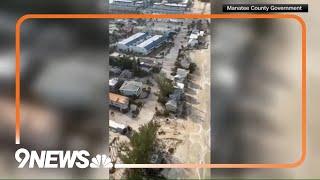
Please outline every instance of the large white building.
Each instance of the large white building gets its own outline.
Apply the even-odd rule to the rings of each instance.
[[[110,6],[111,10],[116,11],[114,12],[121,11],[139,12],[146,13],[183,13],[188,10],[191,4],[191,0],[160,0],[155,1],[147,0],[112,0],[114,1],[110,2]]]
[[[125,52],[132,52],[138,54],[146,55],[150,53],[155,49],[161,46],[165,41],[167,39],[166,36],[162,35],[157,35],[149,36],[147,35],[149,34],[140,32],[141,33],[137,33],[117,43],[117,46],[118,50]]]
[[[148,10],[152,12],[153,13],[184,13],[188,8],[188,4],[186,3],[154,3]]]
[[[129,51],[131,46],[137,42],[145,38],[148,34],[143,32],[138,32],[140,33],[137,33],[125,39],[124,39],[117,43],[117,49],[121,51]]]
[[[152,50],[156,49],[156,48],[160,47],[165,40],[165,37],[162,35],[155,35],[150,38],[149,38],[142,42],[136,45],[131,47],[131,51],[141,54],[146,55],[152,52]]]
[[[115,10],[124,11],[139,11],[137,10],[144,7],[144,3],[143,1],[131,0],[112,0],[114,1],[110,3],[110,5],[111,9]]]

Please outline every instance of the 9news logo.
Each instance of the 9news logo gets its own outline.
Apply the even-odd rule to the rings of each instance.
[[[23,167],[33,168],[36,166],[39,168],[75,168],[73,167],[82,168],[112,168],[113,166],[111,160],[107,155],[103,154],[98,154],[90,160],[90,154],[87,150],[73,151],[51,150],[44,150],[39,152],[39,155],[37,151],[29,151],[23,148],[21,148],[16,151],[15,155],[15,159],[19,164],[18,168],[25,168]]]

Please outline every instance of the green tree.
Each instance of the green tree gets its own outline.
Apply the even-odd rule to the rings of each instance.
[[[156,80],[159,86],[160,92],[160,94],[164,96],[164,97],[168,97],[174,90],[174,85],[173,87],[172,81],[165,77],[165,74],[162,73],[157,76]]]
[[[123,153],[119,155],[120,159],[124,162],[122,163],[131,164],[149,164],[152,154],[154,153],[157,146],[158,145],[157,132],[160,126],[159,123],[158,123],[154,121],[150,121],[150,122],[140,127],[138,132],[134,132],[134,133],[130,138],[130,143],[122,143],[121,148]],[[152,178],[143,170],[145,169],[128,169],[127,172],[127,178],[136,180]]]
[[[131,57],[125,56],[121,57],[120,57],[118,61],[119,65],[118,66],[122,69],[127,69],[131,70],[133,66],[133,61],[129,58]]]
[[[132,65],[132,70],[135,76],[140,77],[144,77],[149,75],[149,73],[148,73],[143,70],[142,69],[140,66],[140,59],[138,58],[139,59],[134,59]]]

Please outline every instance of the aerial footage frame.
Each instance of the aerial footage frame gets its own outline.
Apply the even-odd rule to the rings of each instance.
[[[20,40],[21,26],[26,20],[37,19],[140,19],[138,18],[147,19],[157,18],[164,19],[182,19],[186,18],[191,19],[288,19],[295,20],[300,24],[301,28],[302,48],[301,53],[302,57],[301,91],[301,98],[302,102],[301,109],[301,122],[302,120],[301,129],[301,155],[297,161],[286,163],[265,163],[267,164],[262,163],[256,164],[252,163],[248,164],[194,164],[190,163],[182,164],[115,164],[115,168],[293,168],[302,164],[306,158],[307,144],[306,145],[307,137],[307,129],[306,92],[306,75],[307,71],[306,66],[306,34],[307,30],[305,22],[300,16],[289,14],[27,14],[18,19],[16,26],[16,76],[15,83],[16,87],[15,91],[16,95],[15,103],[16,107],[16,120],[15,143],[20,145],[20,130],[21,126],[20,121],[20,81]]]

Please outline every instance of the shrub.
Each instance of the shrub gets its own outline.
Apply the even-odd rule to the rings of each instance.
[[[159,86],[160,92],[160,96],[158,97],[162,96],[164,98],[168,97],[174,90],[174,85],[173,87],[172,81],[167,78],[166,78],[164,74],[159,74],[159,75],[156,79]]]
[[[195,63],[190,63],[190,68],[189,66],[190,73],[192,73],[196,70],[197,66]]]

